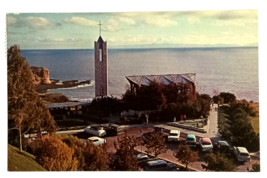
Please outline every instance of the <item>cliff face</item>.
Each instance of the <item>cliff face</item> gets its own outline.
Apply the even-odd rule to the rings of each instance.
[[[51,84],[51,82],[49,78],[49,71],[48,69],[43,67],[39,67],[31,66],[31,69],[34,76],[33,77],[34,83],[38,85],[41,84]]]

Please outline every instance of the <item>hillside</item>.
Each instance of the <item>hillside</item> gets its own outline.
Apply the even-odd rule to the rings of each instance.
[[[8,171],[46,171],[44,168],[35,161],[35,157],[32,155],[26,152],[19,152],[19,149],[15,147],[8,144]]]

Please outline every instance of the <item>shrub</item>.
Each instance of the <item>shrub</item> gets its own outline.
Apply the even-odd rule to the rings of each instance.
[[[75,151],[71,148],[70,148],[58,138],[51,136],[44,136],[42,142],[42,147],[37,150],[36,155],[36,161],[46,169],[50,171],[73,171],[77,170],[78,161],[75,159],[73,160],[72,156],[74,152]]]
[[[236,169],[236,167],[231,160],[227,159],[227,158],[220,154],[216,154],[211,153],[207,154],[206,154],[204,158],[205,159],[205,163],[207,163],[207,167],[206,168],[207,170],[216,171],[235,171]]]

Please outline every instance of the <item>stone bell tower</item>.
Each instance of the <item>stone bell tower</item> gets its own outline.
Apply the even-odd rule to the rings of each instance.
[[[101,22],[99,23],[100,29],[100,35],[97,42],[96,41],[94,42],[95,56],[95,97],[99,97],[107,96],[108,94],[108,73],[107,68],[108,70],[107,55],[108,57],[107,50],[107,42],[104,42],[101,36]]]

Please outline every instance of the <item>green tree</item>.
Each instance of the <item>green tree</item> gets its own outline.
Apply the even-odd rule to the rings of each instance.
[[[252,170],[251,168],[250,172],[260,172],[260,164],[258,163],[256,163],[252,165]]]
[[[206,154],[204,158],[207,165],[207,170],[214,171],[235,171],[236,169],[236,167],[231,160],[227,159],[227,158],[220,154],[208,153],[210,154]]]
[[[28,64],[25,58],[21,57],[20,50],[19,46],[15,45],[8,49],[7,55],[8,73],[8,126],[9,130],[17,129],[19,134],[19,143],[20,151],[22,151],[22,136],[26,133],[31,129],[38,130],[40,134],[42,129],[52,132],[56,130],[55,123],[49,112],[36,92],[33,82],[34,77]]]
[[[136,151],[134,149],[138,144],[138,143],[137,139],[133,136],[131,137],[126,135],[126,134],[122,137],[117,139],[118,143],[114,142],[114,145],[116,149],[116,152],[111,158],[110,166],[111,170],[116,171],[138,171],[139,169]]]
[[[177,159],[177,160],[183,164],[185,164],[186,167],[185,168],[187,169],[189,164],[194,162],[198,160],[199,159],[198,154],[198,152],[196,152],[192,151],[188,145],[185,145],[183,144],[179,146],[178,151],[177,149],[174,153],[174,155]]]
[[[218,120],[218,124],[219,132],[221,133],[222,137],[228,141],[233,145],[238,145],[246,148],[251,151],[258,151],[259,149],[259,134],[256,134],[256,133],[253,128],[251,121],[251,116],[249,115],[253,114],[253,110],[248,105],[240,103],[234,104],[236,103],[234,103],[229,106],[221,106],[220,109],[220,114]]]
[[[154,154],[156,158],[159,154],[166,153],[167,149],[167,148],[165,144],[165,140],[163,136],[157,133],[151,132],[153,133],[146,134],[143,136],[143,140],[144,146],[148,149],[145,151],[149,154]]]

